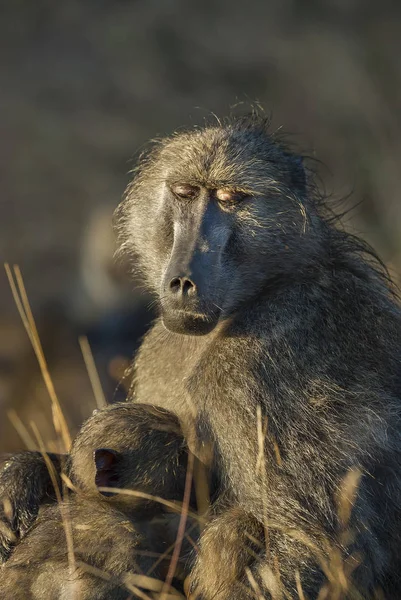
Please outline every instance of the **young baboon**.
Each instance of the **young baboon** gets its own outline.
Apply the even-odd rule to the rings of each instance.
[[[0,597],[5,600],[53,600],[57,598],[76,598],[82,600],[126,600],[129,595],[148,583],[135,579],[135,575],[146,575],[153,578],[150,588],[156,589],[165,578],[173,550],[180,514],[146,495],[156,494],[167,500],[182,500],[187,464],[187,452],[177,417],[162,408],[124,403],[112,406],[95,414],[85,423],[73,445],[66,467],[74,489],[62,503],[43,506],[36,522],[17,546],[10,558],[0,569]],[[145,496],[111,492],[101,488],[117,488],[141,493]],[[183,580],[185,559],[183,553],[175,574]],[[192,535],[196,538],[196,521],[188,519],[188,528],[193,528]],[[165,460],[160,462],[160,450],[164,446]],[[191,549],[186,541],[183,548],[186,553]]]
[[[155,145],[143,158],[118,214],[123,253],[131,252],[159,301],[161,314],[144,340],[134,367],[135,401],[159,405],[177,413],[192,450],[199,453],[208,441],[215,447],[214,468],[221,481],[210,525],[202,532],[199,555],[192,576],[192,593],[204,600],[243,600],[256,597],[273,598],[348,598],[401,597],[401,425],[401,312],[390,282],[374,254],[363,242],[341,231],[307,179],[301,158],[293,154],[271,134],[264,120],[253,116],[174,135]],[[38,495],[23,496],[23,475],[27,473],[17,456],[11,469],[0,478],[1,491],[10,495],[17,521],[11,524],[18,536],[25,519],[30,522],[38,504]],[[197,430],[197,442],[188,432]]]

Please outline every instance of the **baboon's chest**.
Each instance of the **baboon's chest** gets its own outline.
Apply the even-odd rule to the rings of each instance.
[[[190,415],[194,415],[197,409],[196,403],[189,390],[188,383],[198,364],[208,343],[207,338],[194,338],[172,334],[166,331],[161,324],[157,322],[142,344],[136,364],[135,401],[143,403],[154,404],[172,411],[178,416],[184,425],[191,420]]]

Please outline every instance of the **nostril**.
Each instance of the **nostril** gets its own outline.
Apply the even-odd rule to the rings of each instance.
[[[196,287],[194,283],[190,280],[188,279],[184,279],[182,283],[183,296],[184,295],[193,295],[196,291]]]
[[[181,288],[181,279],[179,278],[173,278],[170,282],[169,286],[171,291],[175,293],[179,292]]]

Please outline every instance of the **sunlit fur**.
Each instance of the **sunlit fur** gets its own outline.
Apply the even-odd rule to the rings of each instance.
[[[132,401],[164,407],[178,415],[189,445],[202,457],[214,446],[213,470],[221,490],[212,508],[210,525],[203,530],[192,574],[194,593],[204,600],[242,600],[254,598],[317,598],[323,585],[322,598],[401,598],[401,429],[400,308],[388,278],[372,251],[361,241],[343,232],[307,178],[301,161],[269,134],[265,120],[254,117],[209,126],[160,141],[144,156],[117,216],[123,254],[131,254],[133,267],[140,270],[159,301],[162,314],[145,338],[133,368]],[[171,263],[176,234],[186,235],[199,257],[202,312],[209,318],[214,304],[219,315],[208,332],[195,336],[184,326],[182,335],[163,325],[163,312],[175,310],[164,296],[163,279]],[[3,516],[3,521],[21,536],[34,518],[46,487],[46,474],[40,456],[26,460],[20,454],[0,477],[0,497],[8,496],[14,510],[12,519]],[[228,209],[207,199],[217,187],[247,192],[247,199]],[[173,183],[198,185],[203,195],[195,202],[175,198],[168,184]],[[208,208],[225,237],[208,225],[209,238],[198,234]],[[5,558],[13,541],[2,528],[0,550]],[[159,446],[160,463],[166,460],[164,445]],[[210,249],[214,243],[219,259],[214,261]]]
[[[315,598],[326,580],[334,557],[337,597],[352,597],[354,585],[369,599],[380,587],[389,599],[401,596],[400,573],[401,440],[400,419],[401,370],[400,365],[401,333],[400,309],[388,278],[372,251],[361,241],[343,232],[305,175],[301,160],[274,140],[262,119],[254,118],[209,126],[160,141],[143,159],[118,214],[123,253],[131,252],[153,292],[160,295],[160,282],[167,267],[174,241],[173,225],[179,218],[181,228],[190,227],[191,205],[181,210],[180,200],[165,195],[169,180],[193,183],[208,189],[224,186],[248,191],[251,199],[234,207],[230,215],[231,231],[220,260],[208,276],[213,283],[207,301],[221,306],[220,320],[209,334],[197,337],[169,332],[158,319],[143,344],[134,367],[134,389],[138,401],[156,403],[176,412],[187,430],[194,423],[203,444],[210,440],[215,445],[216,469],[222,482],[221,498],[215,507],[215,518],[200,540],[201,549],[194,572],[194,587],[204,600],[252,598],[256,587],[264,597],[281,597],[280,585],[293,597],[298,597],[300,582],[307,599]],[[356,469],[363,473],[349,523],[345,526],[339,516],[339,491],[348,472]],[[250,551],[244,551],[246,531],[251,533]],[[346,576],[339,573],[347,562]]]

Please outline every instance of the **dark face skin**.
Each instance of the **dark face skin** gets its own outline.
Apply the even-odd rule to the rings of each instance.
[[[310,209],[303,201],[305,184],[302,164],[297,159],[272,145],[265,133],[258,137],[238,136],[236,130],[216,130],[212,128],[168,140],[148,158],[128,191],[122,211],[127,248],[133,248],[149,283],[159,298],[163,322],[168,331],[189,335],[205,335],[212,331],[218,323],[232,316],[242,304],[261,292],[266,284],[278,277],[284,278],[296,270],[296,264],[311,260],[313,248],[309,242],[306,254],[300,253],[300,238],[308,239],[313,220]]]
[[[173,217],[173,225],[174,239],[168,264],[161,280],[160,293],[163,321],[166,328],[177,333],[199,335],[206,334],[213,330],[224,311],[225,300],[224,296],[230,286],[228,264],[226,252],[235,224],[235,210],[241,202],[249,201],[249,196],[244,192],[222,188],[214,189],[182,182],[167,183],[165,190],[166,203],[170,203]]]

